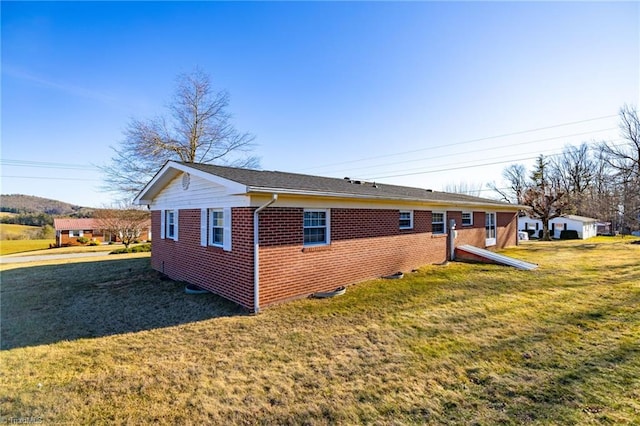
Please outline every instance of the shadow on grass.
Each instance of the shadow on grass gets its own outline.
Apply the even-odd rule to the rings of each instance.
[[[213,294],[197,295],[184,294],[184,283],[161,280],[160,274],[151,269],[148,258],[24,267],[2,272],[1,305],[0,319],[1,335],[0,348],[4,350],[13,348],[55,343],[61,341],[105,336],[173,326],[218,317],[242,315],[247,312],[237,305]]]

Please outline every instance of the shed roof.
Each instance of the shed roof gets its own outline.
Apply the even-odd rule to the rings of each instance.
[[[448,204],[458,204],[494,206],[503,208],[510,207],[515,210],[527,207],[484,198],[461,194],[442,192],[419,188],[394,185],[346,178],[342,179],[277,171],[256,170],[206,164],[177,162],[169,161],[145,187],[136,198],[139,203],[144,204],[154,197],[161,189],[161,183],[168,180],[162,178],[165,173],[171,175],[170,169],[174,169],[173,176],[177,176],[176,171],[188,172],[193,169],[202,173],[200,174],[215,176],[243,186],[243,190],[245,194],[260,193],[282,193],[306,195],[331,196],[337,197],[415,201]]]

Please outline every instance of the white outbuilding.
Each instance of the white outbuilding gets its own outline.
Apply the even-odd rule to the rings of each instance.
[[[560,238],[561,231],[566,230],[576,230],[580,239],[585,239],[593,237],[597,235],[597,219],[574,215],[566,215],[552,219],[549,223],[550,236],[553,238]],[[518,231],[536,230],[534,236],[538,237],[539,230],[542,230],[542,222],[538,219],[530,218],[526,216],[518,218]]]

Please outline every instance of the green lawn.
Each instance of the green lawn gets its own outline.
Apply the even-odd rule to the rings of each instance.
[[[48,249],[50,245],[55,243],[55,240],[51,239],[39,239],[33,240],[26,239],[22,240],[0,240],[0,255],[5,255],[17,253]]]
[[[273,307],[254,317],[214,295],[185,296],[179,283],[161,280],[149,267],[149,258],[121,258],[97,262],[15,267],[2,269],[0,380],[0,422],[16,418],[41,418],[45,423],[84,424],[382,424],[640,424],[640,246],[628,237],[564,242],[531,242],[502,252],[541,265],[536,271],[519,271],[508,267],[451,263],[446,266],[426,266],[400,280],[376,280],[350,287],[344,296],[323,300],[305,299]]]

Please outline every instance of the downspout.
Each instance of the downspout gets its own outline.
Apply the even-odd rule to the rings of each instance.
[[[265,204],[257,208],[254,212],[254,283],[254,313],[257,314],[259,313],[259,213],[266,208],[273,204],[278,198],[278,194],[272,194],[272,199]]]

